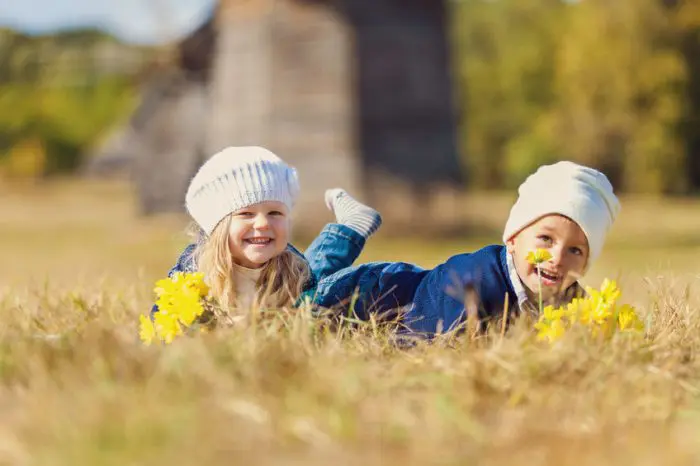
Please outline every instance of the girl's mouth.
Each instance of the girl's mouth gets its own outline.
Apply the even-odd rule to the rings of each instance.
[[[244,243],[256,246],[264,246],[268,245],[273,241],[275,241],[271,238],[263,237],[253,237],[255,238],[250,238],[244,239]]]

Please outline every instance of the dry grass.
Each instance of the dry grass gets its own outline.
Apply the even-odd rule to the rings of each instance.
[[[149,307],[151,282],[169,268],[184,241],[182,217],[135,218],[124,185],[65,182],[35,188],[0,188],[0,250],[5,266],[0,271],[0,309],[4,323],[0,332],[0,464],[338,464],[463,464],[477,459],[482,464],[574,465],[621,464],[697,464],[700,460],[697,431],[700,426],[700,364],[695,357],[700,346],[696,267],[700,247],[694,236],[700,221],[700,203],[684,201],[625,200],[626,210],[590,280],[621,274],[626,300],[638,303],[651,324],[645,339],[619,338],[604,344],[574,333],[553,350],[533,342],[527,331],[518,327],[505,338],[447,341],[403,351],[393,346],[386,331],[370,327],[333,333],[305,315],[284,316],[248,329],[233,329],[181,341],[167,348],[141,346],[135,337],[135,316]],[[473,249],[498,237],[442,242],[391,239],[380,236],[370,244],[361,260],[400,259],[431,265],[456,252]],[[465,205],[479,206],[485,228],[496,229],[507,211],[508,195],[467,198]]]

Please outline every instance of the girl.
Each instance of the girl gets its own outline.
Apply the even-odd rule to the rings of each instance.
[[[290,244],[290,217],[299,189],[296,171],[269,150],[259,147],[229,147],[211,157],[199,170],[190,183],[186,196],[186,208],[193,220],[196,241],[185,248],[177,263],[168,273],[198,271],[203,273],[211,295],[229,315],[244,315],[253,306],[279,308],[292,306],[302,298],[313,296],[317,282],[334,272],[351,265],[360,253],[366,240],[381,226],[381,217],[376,211],[356,201],[342,190],[327,191],[326,201],[340,223],[327,225],[304,256]],[[159,311],[154,304],[151,315]]]
[[[518,199],[512,208],[503,235],[503,244],[488,246],[475,252],[456,255],[430,271],[408,263],[372,263],[345,269],[321,280],[317,288],[316,304],[325,307],[346,307],[353,297],[355,312],[359,318],[368,319],[370,313],[391,314],[398,309],[402,310],[401,321],[406,332],[431,336],[440,330],[447,331],[457,328],[465,321],[465,302],[474,301],[481,318],[501,317],[508,303],[512,314],[537,309],[540,280],[543,286],[542,295],[547,303],[558,304],[570,301],[584,292],[577,282],[590,267],[601,251],[606,235],[619,213],[620,205],[607,178],[596,170],[569,162],[561,162],[541,167],[520,186]],[[537,270],[528,260],[528,253],[536,249],[547,249],[552,257]]]

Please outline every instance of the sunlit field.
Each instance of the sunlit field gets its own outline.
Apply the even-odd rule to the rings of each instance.
[[[331,328],[303,313],[289,314],[245,328],[233,328],[179,340],[168,346],[142,346],[137,335],[138,315],[149,310],[155,280],[164,276],[186,242],[184,215],[138,217],[127,185],[117,182],[63,180],[35,186],[0,186],[0,310],[4,319],[0,334],[0,464],[132,465],[141,464],[345,464],[506,464],[510,465],[693,464],[700,462],[700,362],[695,358],[700,344],[700,282],[697,264],[700,254],[700,201],[622,198],[623,211],[600,259],[584,281],[596,288],[605,277],[616,279],[623,291],[622,301],[634,304],[647,325],[644,337],[601,341],[573,331],[554,346],[535,341],[529,324],[520,321],[509,333],[477,338],[444,339],[409,349],[397,347],[385,327]],[[513,198],[511,192],[464,196],[464,214],[483,234],[449,238],[402,238],[384,230],[370,240],[359,261],[400,260],[431,267],[454,254],[497,242]],[[297,241],[302,249],[310,238]]]

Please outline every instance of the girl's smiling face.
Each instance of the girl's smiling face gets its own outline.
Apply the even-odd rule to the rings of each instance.
[[[260,268],[271,259],[282,253],[288,245],[290,224],[287,207],[283,203],[275,201],[267,201],[244,208],[232,213],[229,231],[229,246],[234,262],[239,265],[249,268]]]
[[[538,249],[545,249],[552,255],[551,259],[539,265],[542,284],[542,291],[543,299],[547,301],[567,289],[581,277],[585,271],[589,254],[588,240],[582,229],[573,221],[567,217],[560,215],[555,214],[542,217],[519,232],[506,242],[508,252],[512,255],[517,273],[524,285],[530,299],[536,300],[539,290],[539,280],[537,268],[527,261],[527,254]]]

